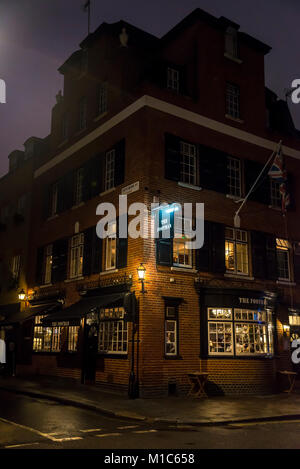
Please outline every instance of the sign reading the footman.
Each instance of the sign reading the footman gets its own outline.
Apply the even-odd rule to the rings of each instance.
[[[130,185],[123,188],[121,192],[122,195],[126,195],[130,194],[139,190],[139,181],[136,182]]]
[[[241,304],[256,305],[260,305],[265,306],[267,303],[267,299],[250,298],[246,298],[240,297],[239,299],[239,303]]]

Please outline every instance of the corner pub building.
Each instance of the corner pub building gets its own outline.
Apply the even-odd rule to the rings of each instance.
[[[293,370],[290,352],[290,339],[299,333],[300,321],[300,220],[300,133],[295,129],[287,104],[264,86],[264,58],[271,48],[240,30],[240,26],[223,17],[216,18],[198,8],[159,39],[123,21],[112,24],[104,23],[85,39],[59,70],[64,76],[64,92],[59,94],[52,112],[51,133],[44,139],[32,139],[33,151],[24,162],[21,158],[17,169],[10,169],[11,191],[28,161],[33,161],[27,189],[31,194],[26,222],[29,231],[28,244],[23,250],[28,262],[11,263],[15,248],[8,216],[0,233],[1,285],[1,337],[15,344],[15,373],[19,376],[36,374],[70,378],[126,393],[130,376],[137,395],[144,397],[188,393],[188,372],[208,372],[207,394],[264,393],[278,389],[278,370]],[[202,250],[187,250],[187,238],[151,239],[118,237],[118,220],[109,226],[111,235],[102,242],[96,235],[96,209],[99,203],[108,202],[118,207],[120,194],[128,195],[128,204],[142,201],[150,209],[151,203],[205,203],[205,242]],[[282,217],[279,184],[264,172],[242,211],[240,229],[234,228],[234,214],[281,139],[291,201],[286,216]],[[14,267],[15,288],[8,290],[7,276]],[[1,194],[1,214],[12,213],[5,208],[10,199]],[[144,283],[138,279],[138,267],[144,276]]]

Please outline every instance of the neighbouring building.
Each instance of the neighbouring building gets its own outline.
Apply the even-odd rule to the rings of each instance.
[[[34,166],[28,178],[31,194],[31,214],[26,236],[22,237],[22,247],[27,256],[23,288],[26,294],[21,322],[27,333],[18,337],[17,349],[24,351],[16,366],[17,375],[40,374],[71,378],[126,392],[132,372],[141,397],[185,393],[188,389],[187,373],[198,371],[208,372],[207,392],[212,394],[269,392],[278,388],[277,370],[293,370],[290,354],[290,338],[300,336],[300,211],[300,133],[295,129],[287,104],[265,87],[264,58],[271,48],[241,31],[239,25],[223,17],[217,19],[198,8],[160,39],[123,21],[113,24],[104,23],[81,43],[79,48],[58,70],[64,75],[64,88],[52,112],[51,132],[43,149],[32,161]],[[151,203],[169,204],[169,213],[179,203],[205,203],[205,243],[202,249],[188,250],[186,237],[136,239],[119,237],[120,216],[119,195],[127,195],[128,204],[143,203],[148,207],[148,226],[153,226]],[[234,228],[234,215],[281,139],[288,178],[288,189],[291,200],[286,216],[282,217],[280,186],[265,170],[240,214],[240,228]],[[117,218],[109,224],[109,236],[103,240],[96,236],[97,205],[111,202],[117,209]],[[18,254],[20,237],[3,232],[1,256]],[[1,303],[6,323],[10,317],[8,303],[16,303],[16,297],[6,300],[6,276],[2,281]],[[7,195],[20,185],[15,174],[0,180],[1,194],[6,180],[11,177]],[[142,263],[145,269],[145,285],[140,283],[137,270]]]

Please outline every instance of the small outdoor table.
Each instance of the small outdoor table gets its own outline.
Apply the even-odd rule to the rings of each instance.
[[[207,395],[204,388],[205,384],[207,381],[208,377],[208,373],[204,372],[193,372],[195,373],[190,373],[187,375],[191,386],[191,388],[188,394],[188,396],[195,397],[207,397]]]
[[[290,387],[289,388],[289,389],[282,391],[288,393],[292,393],[295,383],[295,381],[297,374],[298,373],[290,371],[284,370],[286,371],[278,371],[279,374],[283,375],[288,377]]]

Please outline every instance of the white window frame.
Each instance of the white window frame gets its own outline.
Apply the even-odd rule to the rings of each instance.
[[[68,326],[68,337],[67,342],[68,344],[67,348],[68,352],[77,352],[78,350],[78,346],[79,334],[80,326]]]
[[[238,58],[238,33],[236,29],[231,26],[230,26],[226,29],[225,36],[225,52],[232,57],[237,58]]]
[[[108,232],[109,234],[105,242],[105,270],[107,271],[116,269],[117,255],[117,224],[116,222],[112,222],[108,224]],[[113,256],[113,249],[115,250],[115,254]]]
[[[123,320],[124,316],[124,307],[114,307],[100,310],[99,332],[98,337],[98,352],[104,354],[109,354],[128,355],[128,323]]]
[[[242,195],[242,177],[241,160],[227,155],[227,190],[229,195],[240,198]]]
[[[169,357],[170,356],[177,356],[178,354],[178,350],[177,329],[177,319],[166,319],[165,322],[165,356]],[[173,344],[174,348],[175,349],[171,352],[167,350],[167,348],[168,344]],[[174,330],[169,330],[168,327],[171,324],[175,325],[174,326]],[[170,340],[170,335],[174,333],[174,341]]]
[[[80,204],[83,200],[83,186],[84,170],[82,166],[81,168],[77,169],[75,175],[75,182],[74,201],[74,206],[76,206]]]
[[[287,281],[291,281],[291,248],[290,243],[286,240],[278,238],[276,240],[277,266],[278,272],[278,280]],[[280,254],[285,253],[287,261],[288,276],[286,277],[280,277],[279,273],[279,269],[278,256],[279,252]]]
[[[83,271],[83,262],[84,240],[84,234],[80,232],[80,234],[73,236],[70,241],[70,278],[72,279],[82,277]]]
[[[179,70],[176,69],[171,67],[168,67],[167,70],[167,88],[172,90],[176,92],[177,93],[179,93],[180,85],[180,74]]]
[[[188,184],[195,186],[197,183],[197,149],[195,145],[182,141],[180,143],[180,182]]]
[[[282,196],[280,191],[280,187],[281,183],[272,178],[270,178],[270,188],[271,202],[271,206],[275,208],[281,208],[282,206]]]
[[[226,86],[226,114],[235,119],[240,119],[241,116],[240,111],[240,88],[239,86],[232,83],[227,83]]]
[[[225,260],[226,272],[242,276],[249,276],[249,236],[247,231],[233,228],[229,227],[226,227],[225,232]],[[238,270],[238,257],[237,246],[246,246],[246,261],[245,265],[247,266],[247,272],[243,272]],[[227,254],[228,256],[230,251],[229,248],[229,244],[233,244],[234,269],[229,269],[227,266]],[[232,233],[232,238],[228,234],[230,229]]]
[[[116,153],[115,149],[109,150],[111,151],[106,152],[105,159],[105,173],[104,190],[106,191],[114,188],[115,182],[115,165]]]

